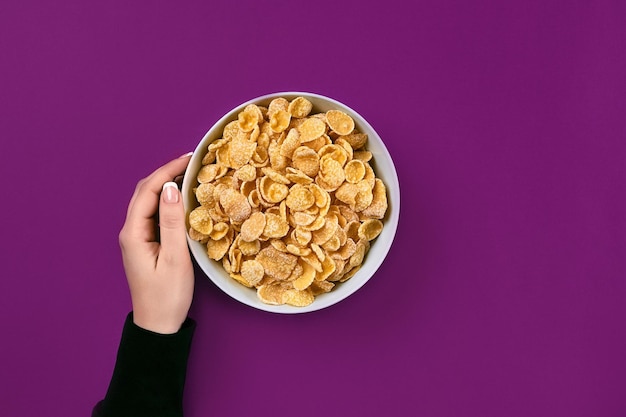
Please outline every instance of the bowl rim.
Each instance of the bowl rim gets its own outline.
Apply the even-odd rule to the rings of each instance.
[[[385,182],[389,207],[384,226],[383,231],[387,237],[387,244],[378,246],[379,254],[375,257],[366,257],[370,274],[361,276],[355,280],[360,271],[348,281],[339,285],[349,284],[345,294],[331,296],[336,289],[329,293],[316,296],[314,302],[304,307],[296,307],[288,305],[274,305],[266,304],[257,298],[255,303],[251,303],[248,298],[243,296],[240,289],[254,291],[238,283],[235,291],[232,284],[221,279],[222,275],[218,278],[214,277],[211,271],[207,271],[204,266],[204,262],[214,263],[216,270],[223,268],[218,262],[205,257],[199,260],[196,252],[205,246],[189,237],[188,229],[189,225],[186,223],[186,236],[190,251],[200,269],[215,285],[232,298],[247,306],[260,310],[280,314],[299,314],[322,310],[338,303],[350,297],[368,282],[376,273],[386,258],[394,242],[399,221],[400,207],[400,187],[397,173],[393,159],[384,142],[378,133],[361,114],[340,101],[320,94],[300,91],[285,91],[261,95],[234,107],[215,122],[203,136],[195,148],[184,176],[182,186],[183,204],[187,223],[189,212],[198,206],[190,197],[193,188],[197,183],[197,179],[186,174],[193,165],[199,165],[207,147],[210,136],[215,135],[215,130],[236,119],[238,113],[248,105],[268,102],[277,97],[283,97],[290,99],[300,96],[317,101],[323,101],[349,113],[355,120],[355,124],[363,130],[367,130],[375,135],[378,151],[388,163],[385,173]]]

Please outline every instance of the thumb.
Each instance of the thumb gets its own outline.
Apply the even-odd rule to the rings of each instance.
[[[159,204],[159,217],[160,239],[161,246],[160,255],[170,262],[189,258],[186,237],[185,216],[181,196],[176,183],[172,182],[168,182],[164,184]]]

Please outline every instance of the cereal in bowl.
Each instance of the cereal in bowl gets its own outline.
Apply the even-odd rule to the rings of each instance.
[[[221,138],[211,143],[202,159],[202,167],[197,174],[198,185],[194,190],[198,205],[189,215],[189,238],[206,244],[209,258],[222,262],[223,267],[234,280],[247,287],[256,289],[259,299],[266,304],[279,305],[306,306],[312,303],[317,295],[332,291],[336,284],[350,279],[359,269],[373,240],[381,233],[388,204],[385,184],[375,174],[370,164],[373,155],[366,149],[368,135],[358,132],[351,116],[339,110],[315,113],[311,102],[302,96],[289,101],[281,97],[271,101],[267,108],[250,103],[238,114],[238,118],[225,126]]]

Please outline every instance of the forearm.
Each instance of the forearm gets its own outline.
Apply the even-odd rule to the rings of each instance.
[[[186,374],[186,366],[195,325],[193,320],[187,319],[177,333],[169,335],[158,334],[138,327],[133,322],[131,312],[125,322],[114,371],[105,399],[94,408],[92,417],[182,417],[182,400]]]

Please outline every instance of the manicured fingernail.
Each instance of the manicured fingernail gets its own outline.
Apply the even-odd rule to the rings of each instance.
[[[178,159],[184,158],[192,155],[193,153],[194,152],[190,152],[186,153],[180,156]]]
[[[179,199],[179,193],[178,188],[176,183],[172,182],[168,182],[163,185],[163,198],[164,202],[169,203],[178,203]]]

